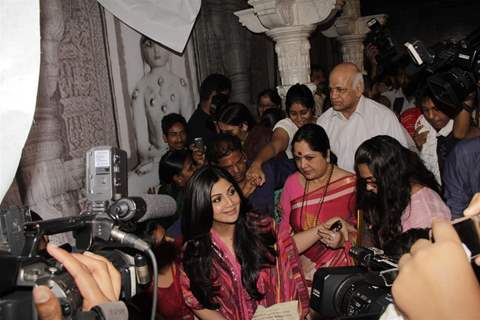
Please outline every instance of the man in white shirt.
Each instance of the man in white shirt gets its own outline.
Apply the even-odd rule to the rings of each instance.
[[[354,155],[360,144],[366,140],[378,135],[387,135],[396,139],[405,147],[416,150],[415,144],[406,131],[402,126],[393,112],[384,106],[362,95],[364,87],[362,74],[356,65],[349,63],[344,63],[336,66],[332,71],[329,78],[331,107],[316,122],[325,129],[329,137],[332,151],[337,155],[339,167],[354,172]]]

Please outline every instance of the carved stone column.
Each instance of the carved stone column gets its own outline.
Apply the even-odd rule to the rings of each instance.
[[[355,64],[363,71],[363,56],[364,48],[363,41],[365,37],[365,34],[356,35],[358,34],[354,34],[352,35],[346,35],[338,37],[338,39],[342,45],[341,50],[344,63],[345,62],[350,62]]]
[[[315,29],[315,25],[308,26],[298,26],[286,28],[276,28],[268,31],[265,33],[275,41],[275,49],[278,59],[278,66],[282,83],[277,89],[282,97],[285,97],[289,87],[294,84],[299,83],[307,84],[314,92],[315,86],[310,83],[310,43],[308,38],[311,32]]]
[[[322,32],[326,37],[336,37],[342,46],[342,54],[344,62],[350,62],[356,64],[362,71],[364,65],[363,61],[364,55],[364,49],[363,42],[367,33],[370,31],[366,23],[373,18],[376,18],[382,24],[386,19],[386,15],[361,16],[360,11],[360,0],[348,0],[342,10],[342,15],[337,19],[332,27]]]
[[[85,177],[85,151],[96,145],[115,145],[116,141],[110,85],[108,81],[108,77],[100,11],[98,4],[95,0],[51,0],[40,1],[41,13],[41,63],[37,103],[32,127],[23,152],[18,174],[18,185],[24,203],[46,219],[77,215],[80,211],[79,201]],[[63,234],[55,237],[54,241],[61,243],[66,241],[73,242],[71,235]]]
[[[307,84],[312,90],[316,89],[314,85],[310,83],[310,58],[309,53],[310,47],[309,36],[319,23],[324,21],[331,16],[331,12],[335,10],[339,10],[343,4],[343,1],[329,0],[296,0],[282,1],[260,0],[250,0],[248,2],[253,8],[235,12],[238,17],[241,24],[245,26],[251,31],[255,33],[265,33],[275,41],[275,49],[278,56],[278,62],[281,79],[281,85],[277,87],[280,95],[284,98],[289,87],[297,83]]]
[[[75,214],[79,211],[74,202],[64,198],[59,199],[67,188],[67,184],[63,162],[64,149],[62,127],[58,99],[58,84],[59,72],[58,54],[60,43],[64,33],[64,19],[61,0],[40,1],[41,17],[41,60],[39,86],[34,121],[22,155],[19,174],[23,191],[24,203],[38,213],[45,219],[58,218],[66,213]],[[70,236],[55,236],[57,242],[71,241]]]

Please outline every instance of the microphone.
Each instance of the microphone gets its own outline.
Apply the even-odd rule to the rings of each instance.
[[[145,194],[140,197],[131,197],[119,199],[110,206],[109,211],[110,215],[119,220],[124,222],[131,221],[143,222],[148,220],[172,216],[175,214],[177,208],[175,200],[171,196],[158,194]]]

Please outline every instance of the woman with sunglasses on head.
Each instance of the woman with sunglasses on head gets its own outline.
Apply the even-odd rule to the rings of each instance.
[[[352,261],[348,253],[356,236],[355,223],[355,175],[336,166],[336,157],[330,150],[329,140],[323,128],[315,124],[307,124],[298,130],[293,138],[292,147],[295,162],[298,170],[287,179],[281,197],[281,218],[280,229],[292,234],[300,255],[306,280],[310,283],[313,279],[314,272],[321,267],[330,267],[351,265]]]
[[[183,249],[182,274],[181,279],[183,293],[186,303],[200,319],[251,319],[259,305],[267,307],[277,303],[298,300],[302,320],[308,312],[308,293],[303,278],[295,245],[287,233],[276,233],[272,218],[261,218],[257,215],[248,211],[245,200],[238,186],[228,173],[217,167],[207,166],[198,170],[192,177],[187,186],[185,209],[182,219],[182,228],[186,242]]]
[[[364,211],[365,217],[371,231],[375,245],[381,248],[385,243],[411,228],[431,228],[432,219],[436,217],[451,219],[450,211],[439,195],[440,189],[433,174],[427,169],[417,154],[404,147],[394,138],[387,136],[376,136],[362,143],[357,150],[355,156],[355,170],[357,174],[357,207]]]

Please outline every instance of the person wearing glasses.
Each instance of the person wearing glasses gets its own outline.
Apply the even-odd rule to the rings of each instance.
[[[354,154],[361,142],[378,135],[387,135],[397,139],[403,146],[412,150],[416,150],[413,140],[402,126],[393,112],[386,107],[362,95],[364,88],[363,76],[357,66],[351,63],[344,63],[336,66],[332,71],[329,78],[330,96],[332,107],[325,112],[318,118],[317,123],[324,128],[331,142],[331,150],[337,155],[339,167],[352,172],[354,167]]]
[[[398,141],[391,137],[383,135],[374,137],[362,143],[355,154],[355,169],[357,176],[357,187],[356,192],[357,208],[363,211],[375,245],[382,248],[385,243],[412,228],[430,228],[434,218],[441,218],[450,220],[451,214],[449,209],[439,195],[440,189],[434,175],[425,166],[418,154],[402,146]]]

